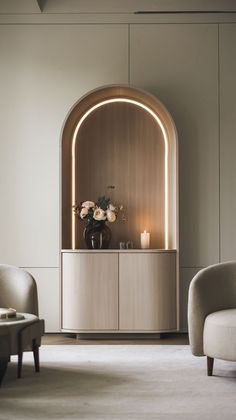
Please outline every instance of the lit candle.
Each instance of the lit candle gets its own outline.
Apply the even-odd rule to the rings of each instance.
[[[141,248],[144,249],[148,249],[150,246],[150,233],[145,230],[143,230],[145,231],[141,233]]]

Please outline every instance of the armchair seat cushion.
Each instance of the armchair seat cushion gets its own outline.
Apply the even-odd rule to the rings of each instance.
[[[205,355],[213,358],[217,358],[230,361],[236,361],[236,309],[227,309],[214,312],[207,316],[205,320],[203,334],[203,349]]]

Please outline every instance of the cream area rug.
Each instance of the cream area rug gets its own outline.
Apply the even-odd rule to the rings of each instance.
[[[206,363],[205,358],[197,358],[192,356],[188,346],[148,345],[52,345],[41,347],[40,353],[41,361],[41,373],[34,374],[33,368],[32,353],[24,354],[23,379],[16,379],[16,358],[9,366],[0,391],[0,420],[34,419],[97,419],[120,420],[124,419],[187,420],[231,420],[236,418],[236,363],[216,361],[214,371],[216,376],[206,377]]]

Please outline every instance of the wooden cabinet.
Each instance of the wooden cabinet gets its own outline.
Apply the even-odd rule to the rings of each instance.
[[[175,253],[165,253],[121,254],[119,264],[119,328],[122,330],[149,330],[151,331],[176,329],[176,280]]]
[[[177,330],[177,288],[176,265],[176,252],[160,250],[142,250],[122,251],[118,250],[98,251],[67,251],[62,252],[62,331],[87,332],[153,332]]]
[[[118,330],[118,325],[118,255],[114,253],[110,254],[106,253],[72,253],[68,252],[63,254],[62,269],[62,328],[68,330]]]

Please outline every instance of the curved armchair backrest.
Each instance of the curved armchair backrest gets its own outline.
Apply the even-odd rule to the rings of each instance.
[[[233,261],[210,266],[198,272],[191,282],[189,290],[188,311],[188,316],[189,336],[192,353],[197,356],[203,356],[203,333],[205,318],[211,313],[225,309],[236,308],[236,262]]]
[[[33,277],[29,273],[24,270],[17,267],[12,266],[8,265],[0,265],[0,307],[11,307],[17,310],[17,312],[21,312],[30,313],[38,316],[38,303],[37,288],[36,283]]]

